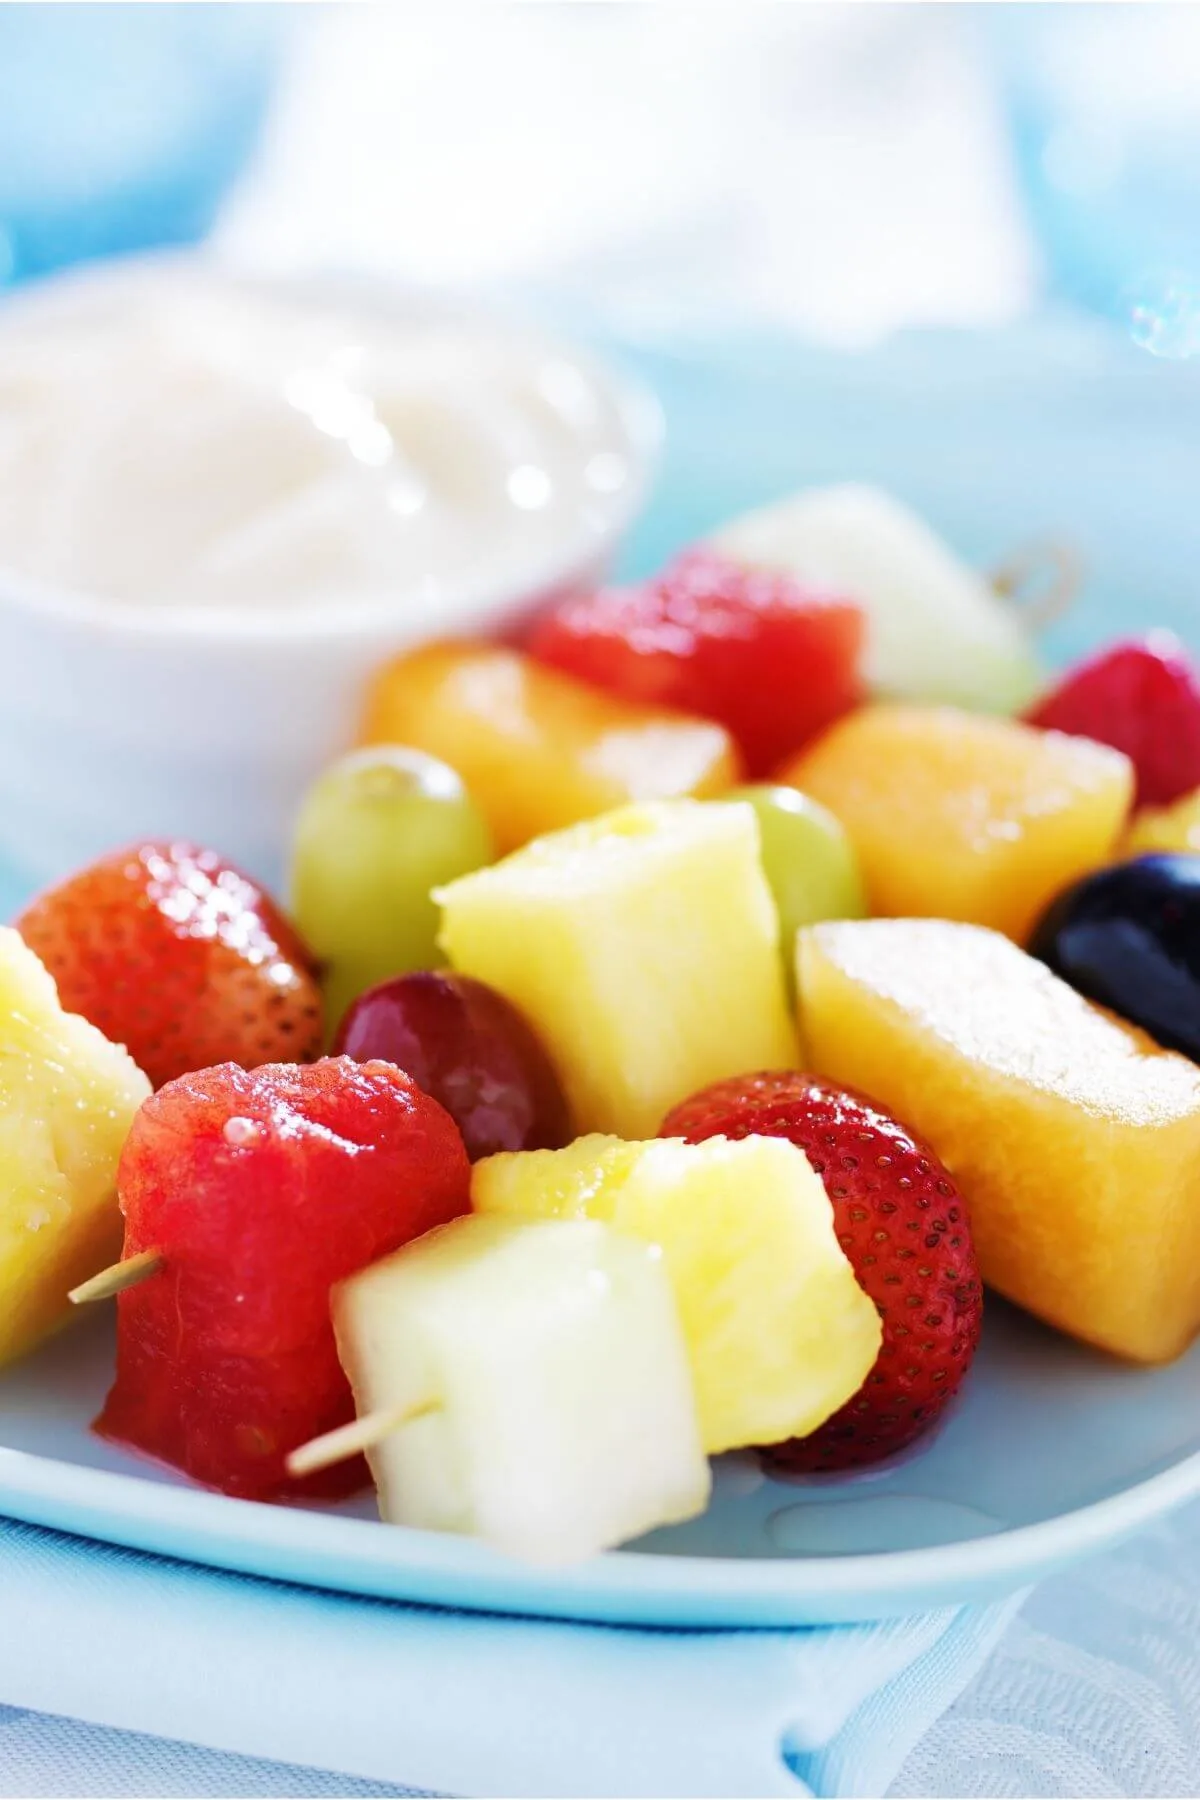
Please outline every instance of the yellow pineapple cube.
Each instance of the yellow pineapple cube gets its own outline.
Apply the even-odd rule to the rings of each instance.
[[[1165,806],[1145,808],[1136,813],[1130,825],[1123,848],[1123,855],[1132,857],[1155,852],[1200,853],[1200,788]]]
[[[1085,739],[943,707],[876,705],[852,713],[782,770],[780,778],[829,808],[844,826],[859,857],[872,913],[894,916],[932,916],[988,925],[1022,942],[1053,894],[1108,859],[1125,823],[1133,790],[1133,767],[1123,753]]]
[[[0,1364],[24,1353],[69,1317],[68,1290],[121,1255],[122,1223],[116,1196],[116,1166],[135,1111],[151,1091],[149,1082],[123,1048],[113,1044],[84,1019],[62,1011],[51,975],[13,929],[0,928],[0,1271]]]
[[[593,1134],[562,1150],[498,1154],[475,1165],[471,1201],[477,1212],[568,1219],[595,1219],[660,1246],[673,1287],[692,1365],[704,1444],[709,1453],[801,1436],[815,1429],[857,1391],[876,1360],[881,1338],[879,1317],[836,1239],[831,1202],[803,1152],[782,1138],[751,1137],[735,1141],[715,1137],[695,1146],[673,1138],[637,1144]]]
[[[466,876],[435,893],[444,910],[439,944],[456,970],[489,983],[515,1004],[537,1030],[559,1070],[578,1132],[603,1130],[634,1138],[655,1132],[669,1109],[702,1085],[743,1071],[792,1065],[797,1050],[788,1009],[775,908],[761,867],[757,819],[750,804],[678,801],[627,808],[540,839],[495,865]]]
[[[816,925],[798,935],[798,976],[802,1029],[810,1068],[871,1095],[928,1140],[953,1174],[968,1206],[981,1272],[991,1286],[1055,1326],[1122,1356],[1145,1362],[1167,1361],[1182,1351],[1200,1327],[1200,1069],[1096,1007],[1002,936],[974,926],[931,920],[877,920]]]

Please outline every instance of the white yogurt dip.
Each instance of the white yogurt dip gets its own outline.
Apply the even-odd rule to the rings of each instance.
[[[377,287],[335,290],[325,278],[242,282],[195,257],[153,257],[46,281],[0,303],[0,853],[43,882],[138,835],[185,837],[215,847],[270,883],[281,874],[295,810],[310,780],[357,737],[366,682],[390,655],[430,635],[504,628],[552,599],[602,581],[645,491],[662,419],[648,395],[582,354],[495,317]]]
[[[645,472],[631,465],[619,393],[580,357],[490,321],[409,307],[401,310],[243,282],[183,259],[178,264],[103,271],[28,291],[0,309],[0,568],[40,584],[140,607],[210,611],[395,608],[407,597],[427,616],[441,594],[518,585],[524,572],[580,556],[612,531],[614,512]]]

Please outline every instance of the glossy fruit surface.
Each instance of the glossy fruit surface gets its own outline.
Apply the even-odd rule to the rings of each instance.
[[[352,1491],[366,1476],[360,1459],[295,1484],[283,1469],[287,1452],[353,1416],[351,1392],[338,1362],[328,1303],[332,1285],[468,1207],[469,1166],[458,1131],[444,1110],[391,1065],[332,1059],[304,1067],[274,1064],[248,1073],[227,1064],[170,1083],[140,1109],[128,1139],[118,1173],[127,1257],[155,1248],[164,1258],[163,1270],[118,1296],[117,1374],[96,1428],[103,1436],[131,1445],[226,1493],[255,1498]]]
[[[1105,746],[951,708],[880,705],[861,709],[834,727],[811,750],[785,767],[779,776],[829,808],[844,825],[860,861],[872,913],[887,916],[929,916],[985,924],[1022,941],[1054,892],[1108,858],[1125,824],[1132,788],[1132,769],[1126,757]]]
[[[1081,735],[1120,749],[1132,760],[1136,774],[1136,803],[1153,807],[1170,803],[1200,785],[1200,675],[1180,641],[1167,631],[1154,631],[1142,639],[1117,642],[1073,667],[1027,714],[1029,721],[1039,727]]]
[[[606,590],[569,600],[539,622],[529,643],[537,658],[628,699],[674,707],[724,724],[738,744],[750,774],[763,775],[860,701],[864,691],[858,669],[866,622],[853,602],[798,583],[786,574],[746,568],[707,551],[693,551],[677,559],[660,576],[633,587]]]
[[[905,1447],[931,1427],[960,1386],[976,1351],[982,1320],[982,1292],[965,1208],[954,1183],[931,1149],[866,1098],[804,1074],[783,1072],[737,1078],[712,1086],[671,1111],[661,1134],[697,1143],[716,1136],[737,1140],[753,1135],[785,1138],[804,1151],[831,1201],[838,1241],[882,1319],[883,1340],[876,1362],[858,1392],[810,1436],[771,1448],[769,1461],[792,1472],[818,1472],[871,1464]]]
[[[420,1409],[422,1415],[392,1432],[370,1454],[382,1517],[389,1523],[470,1533],[528,1562],[558,1565],[594,1555],[626,1539],[704,1511],[712,1482],[701,1444],[693,1384],[673,1293],[657,1249],[594,1221],[551,1222],[472,1215],[432,1233],[338,1287],[333,1309],[340,1352],[361,1412]]]
[[[477,642],[429,643],[396,659],[378,675],[369,696],[361,734],[364,743],[402,742],[448,761],[461,775],[487,819],[500,852],[510,851],[541,835],[630,802],[720,793],[741,779],[741,762],[727,731],[713,722],[612,695],[511,649]]]
[[[522,1011],[546,1047],[563,1083],[575,1131],[610,1131],[632,1138],[653,1134],[668,1107],[700,1085],[742,1068],[795,1060],[795,1037],[778,950],[778,924],[760,859],[754,814],[746,805],[717,806],[682,800],[628,808],[549,837],[440,891],[443,914],[441,943],[455,969],[490,984]]]
[[[967,1204],[980,1273],[987,1284],[1057,1327],[1121,1356],[1144,1362],[1169,1361],[1187,1347],[1200,1323],[1200,1070],[1099,1009],[1007,939],[978,927],[935,920],[872,920],[819,924],[801,933],[798,963],[801,1029],[809,1068],[872,1097],[934,1147]]]
[[[560,1147],[571,1136],[566,1104],[556,1073],[535,1033],[514,1006],[486,984],[454,973],[426,972],[399,977],[370,989],[353,1004],[337,1031],[332,1052],[363,1062],[381,1060],[398,1065],[448,1111],[460,1129],[471,1161],[497,1152]]]
[[[211,851],[184,844],[156,841],[139,844],[93,864],[36,898],[15,924],[54,978],[64,1007],[85,1017],[111,1040],[123,1044],[156,1087],[186,1072],[229,1061],[248,1068],[272,1060],[306,1061],[320,1053],[322,1030],[321,1001],[311,952],[263,889]]]
[[[855,1391],[875,1361],[880,1342],[879,1319],[836,1239],[832,1209],[818,1178],[794,1146],[765,1138],[691,1145],[676,1141],[628,1142],[593,1134],[559,1151],[496,1157],[474,1166],[471,1204],[485,1214],[603,1220],[620,1231],[661,1246],[691,1358],[704,1445],[712,1453],[815,1429]]]
[[[1010,713],[1028,704],[1041,682],[1037,659],[1016,610],[1002,601],[982,574],[964,563],[922,518],[890,494],[864,484],[848,483],[802,491],[731,521],[712,540],[718,551],[752,566],[784,571],[800,582],[833,586],[863,607],[868,621],[864,668],[871,690],[894,698],[952,704],[985,712]]]
[[[126,1052],[85,1020],[63,1011],[50,976],[15,930],[0,927],[0,1365],[26,1352],[69,1316],[68,1290],[114,1260],[120,1251],[121,1227],[116,1192],[117,1161],[137,1108],[150,1092],[150,1084]]]
[[[727,799],[745,801],[754,807],[759,827],[762,863],[779,916],[781,949],[789,981],[793,974],[795,937],[798,928],[829,918],[862,918],[866,911],[866,897],[857,858],[844,828],[829,810],[791,786],[763,784],[733,790]]]
[[[1029,950],[1077,990],[1149,1032],[1160,1043],[1200,1061],[1200,855],[1152,854],[1104,869],[1071,886],[1050,905],[1030,940]]]
[[[438,913],[430,889],[491,861],[493,849],[488,825],[455,771],[437,759],[400,745],[383,745],[347,755],[323,773],[304,799],[295,829],[290,882],[291,913],[321,966],[327,1018],[332,1026],[356,997],[387,977],[437,966],[442,960],[436,948]]]

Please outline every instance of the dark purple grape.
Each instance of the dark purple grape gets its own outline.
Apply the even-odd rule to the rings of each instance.
[[[560,1147],[571,1140],[570,1122],[560,1083],[543,1047],[523,1017],[505,998],[483,983],[451,972],[418,972],[397,977],[373,987],[351,1005],[340,1024],[331,1053],[348,1055],[358,1061],[383,1060],[397,1064],[452,1115],[460,1130],[472,1162],[496,1152]]]
[[[1108,868],[1082,879],[1056,898],[1038,923],[1029,950],[1082,994],[1144,1029],[1161,1044],[1200,1061],[1200,855],[1154,854]]]

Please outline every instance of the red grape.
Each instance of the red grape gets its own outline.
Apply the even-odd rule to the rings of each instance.
[[[333,1052],[362,1061],[382,1060],[395,1063],[449,1112],[458,1125],[472,1162],[499,1151],[560,1148],[571,1140],[570,1122],[560,1083],[544,1049],[525,1019],[506,999],[482,982],[452,973],[418,971],[376,985],[352,1004],[338,1028]]]

